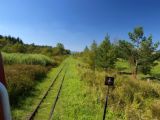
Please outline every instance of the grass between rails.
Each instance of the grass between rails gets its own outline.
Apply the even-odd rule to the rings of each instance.
[[[53,103],[57,95],[62,79],[65,73],[66,67],[66,65],[64,69],[63,67],[63,70],[59,75],[57,79],[55,80],[54,84],[49,91],[48,94],[41,105],[40,106],[37,113],[34,118],[34,120],[48,120],[50,113],[50,112],[52,108]]]
[[[63,64],[57,68],[55,68],[51,69],[46,78],[40,81],[37,81],[37,83],[33,90],[27,98],[22,101],[21,102],[19,106],[17,107],[12,107],[12,114],[13,120],[26,120],[27,118],[35,108],[39,102],[40,100],[43,96],[43,95],[46,91],[54,78],[56,74],[60,69],[63,65],[65,63],[61,63]]]

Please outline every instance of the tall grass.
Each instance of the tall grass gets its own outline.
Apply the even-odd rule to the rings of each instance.
[[[10,64],[8,65],[17,64],[21,64],[36,65],[41,65],[45,66],[50,65],[54,65],[54,61],[48,57],[44,55],[38,54],[29,54],[13,53],[2,53],[3,58],[4,60],[4,64]]]
[[[11,105],[15,106],[18,105],[18,104],[22,98],[26,97],[34,88],[34,87],[38,81],[42,80],[46,75],[48,70],[48,68],[43,66],[37,65],[25,65],[22,64],[18,65],[5,65],[5,74],[7,82],[8,89],[10,100]]]
[[[134,120],[143,119],[147,120],[156,119],[158,120],[160,116],[159,114],[160,108],[159,103],[160,105],[160,84],[151,81],[149,82],[141,80],[134,80],[131,76],[127,75],[119,75],[115,73],[111,72],[112,73],[106,73],[103,71],[96,71],[96,74],[91,69],[79,67],[79,74],[81,75],[81,79],[87,83],[90,87],[91,90],[95,91],[94,94],[98,94],[97,99],[99,101],[104,105],[106,94],[107,89],[105,85],[104,84],[104,79],[105,75],[110,76],[116,75],[115,76],[115,85],[113,89],[110,89],[110,94],[108,103],[109,103],[108,111],[107,116],[108,119],[117,119],[122,120],[120,119]],[[94,75],[94,73],[95,74],[95,78]]]

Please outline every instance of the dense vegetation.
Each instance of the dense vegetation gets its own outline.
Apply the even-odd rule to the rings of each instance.
[[[55,119],[95,119],[97,120],[102,119],[103,109],[106,96],[106,86],[104,86],[104,80],[105,76],[111,76],[115,77],[115,86],[110,89],[109,104],[107,115],[107,119],[113,120],[120,119],[134,120],[143,119],[148,120],[160,118],[160,87],[159,83],[160,77],[160,56],[159,43],[154,43],[151,34],[149,37],[145,36],[144,31],[142,27],[136,27],[133,31],[128,33],[129,39],[131,40],[120,40],[112,43],[108,34],[100,44],[97,44],[94,40],[90,47],[86,46],[83,52],[72,54],[75,56],[76,60],[70,57],[65,62],[68,66],[67,72],[61,96],[55,111]],[[5,67],[5,72],[8,85],[8,88],[14,119],[25,119],[24,115],[28,114],[35,109],[31,107],[31,104],[37,104],[39,99],[48,87],[52,79],[53,73],[55,74],[55,71],[51,71],[49,78],[45,78],[51,67],[55,67],[55,65],[60,64],[65,57],[70,54],[70,51],[65,49],[62,43],[58,43],[56,47],[42,46],[24,44],[21,39],[8,36],[0,36],[0,48],[4,59]],[[48,98],[49,103],[44,103],[51,107],[49,104],[54,100]],[[53,95],[57,92],[55,88]],[[47,117],[44,112],[44,117]],[[63,66],[64,62],[60,65]]]
[[[51,57],[52,56],[63,55],[70,54],[70,50],[65,49],[63,45],[64,44],[58,43],[57,43],[56,47],[46,46],[35,45],[34,43],[32,44],[24,44],[22,40],[19,37],[17,38],[9,36],[4,36],[0,35],[0,50],[4,52],[11,53],[28,53],[41,54],[46,55]]]
[[[9,36],[4,36],[0,35],[0,49],[2,52],[3,59],[4,63],[6,77],[8,88],[10,99],[11,104],[13,108],[16,108],[17,106],[21,106],[21,102],[34,91],[34,89],[35,85],[46,77],[47,73],[50,69],[50,68],[54,67],[62,62],[66,55],[70,54],[70,51],[65,49],[63,45],[64,44],[58,43],[56,47],[46,46],[42,46],[31,44],[26,44],[19,38],[17,38]]]
[[[104,85],[104,76],[112,76],[116,78],[115,86],[111,90],[109,101],[109,108],[107,112],[107,119],[124,119],[131,120],[144,119],[148,120],[155,119],[160,119],[159,113],[160,109],[159,105],[160,103],[160,86],[158,81],[160,78],[160,73],[159,62],[160,58],[159,43],[153,43],[152,36],[146,37],[142,27],[136,27],[133,31],[128,33],[130,40],[120,40],[113,43],[110,40],[110,38],[108,34],[103,41],[98,45],[94,40],[90,47],[86,47],[83,52],[74,55],[86,64],[79,64],[79,72],[81,76],[81,79],[85,81],[91,87],[89,87],[92,92],[97,95],[97,102],[104,104],[106,95],[106,88]]]
[[[141,80],[135,80],[132,76],[128,75],[120,74],[117,73],[116,69],[109,72],[108,70],[106,74],[106,72],[102,70],[96,70],[96,72],[91,69],[90,69],[84,64],[80,64],[79,67],[79,73],[81,76],[81,80],[85,82],[89,86],[89,90],[94,96],[97,102],[101,104],[102,105],[104,105],[106,97],[107,89],[104,84],[104,78],[106,75],[109,76],[114,76],[115,78],[115,85],[114,87],[110,89],[110,92],[108,104],[108,111],[106,117],[110,120],[114,120],[116,119],[121,120],[125,119],[126,120],[134,120],[143,119],[147,120],[156,119],[158,120],[160,117],[160,105],[159,107],[160,101],[160,87],[159,83],[155,82],[148,82]]]
[[[79,54],[83,57],[83,60],[89,64],[91,68],[102,68],[106,70],[113,69],[115,68],[115,65],[116,63],[120,58],[127,61],[130,67],[131,71],[130,71],[134,77],[136,79],[138,72],[142,73],[145,75],[151,75],[151,69],[158,64],[155,62],[158,61],[160,58],[160,51],[158,50],[159,44],[159,42],[155,43],[153,43],[152,36],[146,37],[144,34],[143,28],[141,27],[136,27],[133,32],[129,32],[129,34],[128,34],[131,41],[131,42],[124,40],[120,40],[114,43],[111,43],[109,35],[107,35],[100,45],[97,45],[95,41],[94,40],[90,48],[90,50],[87,46],[84,50],[85,51]]]

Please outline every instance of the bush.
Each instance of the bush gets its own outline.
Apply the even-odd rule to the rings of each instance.
[[[36,81],[40,80],[44,77],[46,76],[47,72],[47,68],[44,67],[39,65],[8,65],[6,66],[5,67],[5,72],[6,78],[8,85],[8,89],[11,105],[17,105],[19,100],[26,96],[30,94],[30,93],[33,89],[34,85],[35,85]]]

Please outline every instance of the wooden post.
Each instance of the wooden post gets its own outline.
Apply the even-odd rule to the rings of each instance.
[[[0,55],[0,81],[6,88],[6,84],[4,71],[3,62],[1,52]],[[0,120],[4,120],[3,111],[1,101],[0,102]]]

